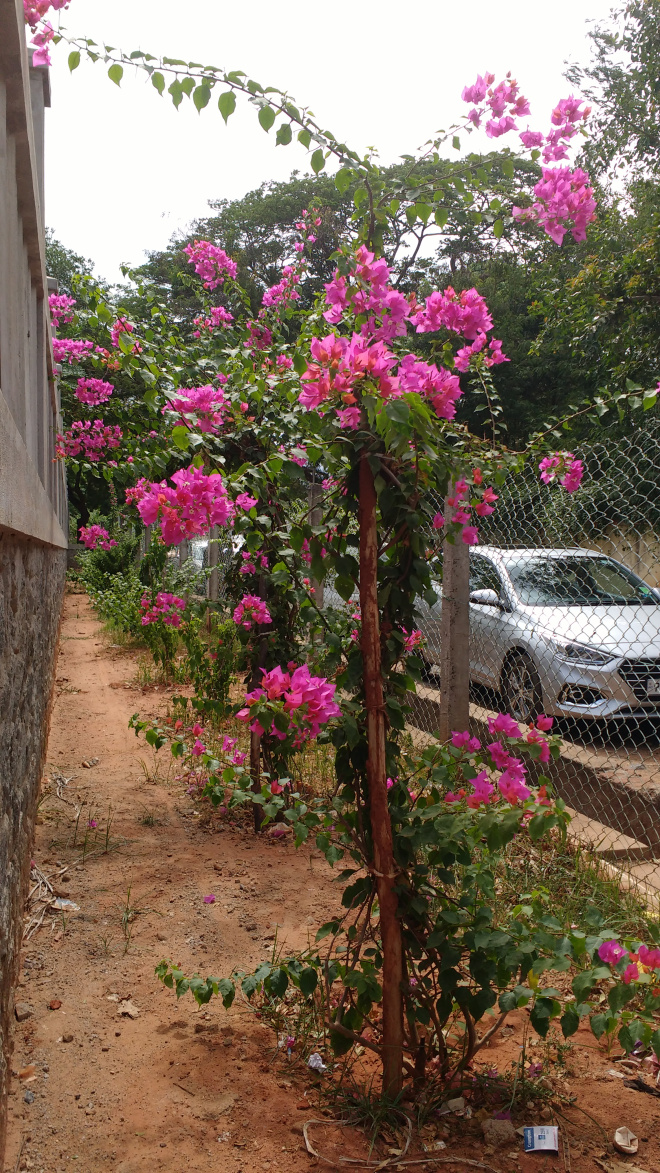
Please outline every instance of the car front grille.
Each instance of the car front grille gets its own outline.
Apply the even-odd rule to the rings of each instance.
[[[619,673],[632,690],[637,699],[652,704],[660,704],[660,697],[649,697],[647,683],[650,678],[657,682],[657,690],[660,695],[660,658],[643,658],[638,660],[624,660],[618,669]]]

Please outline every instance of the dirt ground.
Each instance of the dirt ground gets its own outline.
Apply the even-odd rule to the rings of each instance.
[[[312,1142],[329,1160],[324,1167],[341,1168],[340,1155],[364,1156],[363,1140],[333,1123],[323,1078],[315,1080],[303,1061],[278,1051],[274,1035],[243,1002],[226,1012],[219,1001],[199,1010],[189,994],[180,1001],[154,977],[154,966],[165,956],[190,973],[228,975],[236,966],[248,970],[271,954],[275,932],[288,947],[303,946],[335,909],[339,897],[329,868],[315,850],[255,837],[246,826],[206,829],[193,800],[166,764],[154,775],[152,754],[128,727],[129,716],[165,713],[168,691],[140,688],[136,655],[109,645],[84,595],[66,597],[45,787],[34,852],[35,863],[52,881],[58,896],[79,905],[79,911],[50,914],[25,942],[17,1005],[6,1171],[48,1173],[190,1169],[223,1173],[320,1168],[322,1163],[307,1153],[301,1126],[310,1119],[325,1119],[309,1131]],[[467,1113],[433,1117],[405,1156],[431,1168],[477,1161],[490,1170],[596,1170],[623,1173],[612,1161],[660,1173],[660,1099],[624,1087],[616,1050],[608,1059],[585,1029],[539,1077],[547,1093],[512,1124],[559,1123],[559,1154],[524,1154],[519,1135],[497,1144],[482,1133],[497,1106],[478,1091],[488,1070],[503,1073],[525,1046],[531,1062],[545,1063],[549,1049],[528,1035],[526,1016],[521,1012],[480,1056],[465,1092]],[[611,1145],[614,1129],[625,1124],[640,1137],[635,1158],[616,1155]],[[128,1017],[125,1002],[138,1012]]]

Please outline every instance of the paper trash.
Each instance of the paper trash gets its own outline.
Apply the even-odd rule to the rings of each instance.
[[[524,1129],[524,1151],[528,1152],[545,1150],[558,1151],[558,1126],[526,1126]]]

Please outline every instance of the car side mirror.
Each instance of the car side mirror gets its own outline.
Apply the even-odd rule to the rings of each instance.
[[[501,607],[501,602],[498,594],[494,589],[488,588],[475,590],[470,592],[469,599],[470,603],[485,606]]]

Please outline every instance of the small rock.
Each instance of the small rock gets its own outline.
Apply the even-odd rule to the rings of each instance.
[[[69,1043],[73,1041],[73,1034],[66,1034],[62,1036],[62,1042],[65,1043]]]
[[[136,1019],[139,1015],[139,1009],[131,1001],[126,999],[119,1002],[118,1009],[118,1014],[124,1016],[130,1017],[132,1019]]]
[[[158,931],[157,936],[157,940],[163,942],[167,940],[167,934]]]
[[[99,764],[100,760],[99,758],[93,758],[82,761],[82,767],[87,768],[91,768],[96,765]]]
[[[105,1045],[101,1047],[102,1052],[109,1052],[110,1048],[108,1045]]]
[[[22,1002],[18,1002],[15,1006],[15,1016],[18,1022],[22,1022],[32,1016],[33,1010],[29,1004]]]
[[[223,1046],[227,1047],[231,1047],[233,1044],[233,1040],[230,1038],[225,1038],[223,1041]]]
[[[25,1093],[23,1098],[25,1103],[29,1104],[33,1103],[35,1098],[34,1093],[28,1089]]]
[[[49,1010],[55,1011],[61,1008],[62,1002],[58,999],[52,999],[49,1004]]]
[[[504,1144],[509,1144],[514,1140],[516,1135],[512,1121],[509,1119],[498,1119],[490,1118],[482,1121],[481,1125],[485,1141],[492,1145],[498,1146]]]

